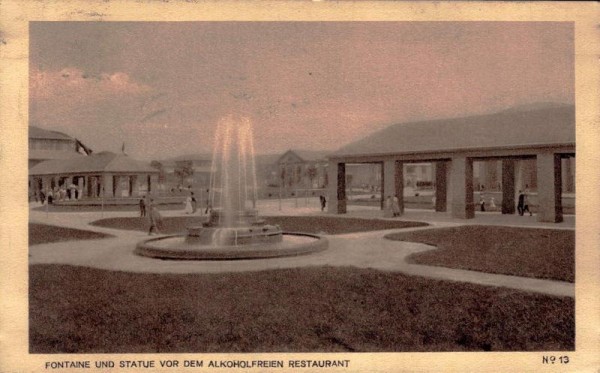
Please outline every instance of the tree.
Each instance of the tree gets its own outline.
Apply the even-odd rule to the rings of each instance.
[[[317,174],[317,168],[313,165],[311,165],[307,168],[306,173],[310,181],[310,186],[312,189],[314,180],[316,178]]]
[[[178,162],[176,167],[174,171],[175,175],[179,177],[180,181],[180,185],[184,186],[184,183],[185,179],[193,175],[194,171],[193,169],[192,162],[190,161],[187,161],[183,162]]]
[[[152,167],[159,170],[158,182],[161,184],[165,183],[166,177],[163,164],[161,162],[154,160],[150,162],[151,167]]]

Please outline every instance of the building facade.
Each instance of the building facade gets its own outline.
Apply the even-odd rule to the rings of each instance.
[[[90,154],[91,150],[83,145],[80,141],[61,132],[45,129],[35,126],[29,126],[28,137],[28,167],[31,168],[41,162],[54,159],[68,159],[82,156]]]
[[[573,162],[575,155],[575,106],[564,104],[554,104],[532,109],[510,109],[498,113],[443,120],[437,120],[394,125],[356,142],[348,145],[331,154],[329,158],[329,171],[331,183],[329,190],[329,211],[333,213],[346,213],[346,163],[378,163],[382,165],[383,195],[398,195],[403,210],[404,164],[431,163],[435,165],[435,209],[439,212],[449,211],[453,217],[469,219],[475,217],[474,186],[474,163],[496,161],[501,163],[501,170],[492,166],[492,170],[481,172],[479,176],[485,178],[500,174],[501,210],[503,214],[514,214],[519,191],[530,187],[523,176],[535,172],[535,194],[529,191],[536,204],[538,222],[559,222],[563,220],[562,200],[564,182],[574,188]]]
[[[88,156],[69,159],[61,159],[47,160],[39,163],[29,169],[29,178],[35,198],[39,199],[42,193],[46,196],[52,193],[55,201],[60,200],[68,201],[89,200],[135,198],[157,192],[158,178],[158,171],[148,163],[133,159],[126,155],[109,152],[99,152]]]

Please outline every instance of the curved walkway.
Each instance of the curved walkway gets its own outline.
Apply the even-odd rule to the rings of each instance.
[[[210,273],[254,271],[311,266],[350,266],[375,269],[437,279],[471,283],[483,285],[503,287],[557,296],[565,296],[574,297],[575,287],[573,283],[495,274],[406,263],[406,258],[413,253],[436,249],[425,244],[385,240],[384,235],[398,231],[419,230],[461,225],[455,222],[433,222],[431,227],[425,227],[365,232],[327,236],[330,245],[326,251],[304,256],[254,260],[218,261],[182,261],[160,260],[137,256],[133,253],[136,243],[149,237],[145,232],[121,230],[88,225],[89,223],[100,218],[99,212],[65,213],[46,214],[42,212],[30,211],[30,222],[32,222],[111,234],[116,237],[96,240],[81,240],[34,245],[29,248],[29,264],[66,264],[118,271],[154,273]],[[106,212],[103,217],[135,216],[135,212]],[[166,216],[182,215],[180,211],[166,212]]]

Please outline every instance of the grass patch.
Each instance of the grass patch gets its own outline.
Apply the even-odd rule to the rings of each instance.
[[[107,238],[112,236],[107,234],[83,230],[53,226],[49,225],[33,223],[29,223],[29,246],[35,245],[56,242],[79,240],[86,240]]]
[[[176,275],[166,274],[135,274],[59,265],[32,265],[30,269],[30,353],[271,352],[348,351],[519,351],[574,350],[574,299],[541,295],[506,289],[427,279],[365,269],[324,267],[299,269],[286,269],[249,273]]]
[[[103,210],[106,211],[132,211],[139,212],[139,204],[121,204],[105,205],[104,208],[100,205],[96,204],[97,205],[61,205],[53,204],[48,206],[44,205],[31,208],[36,211],[55,213],[68,212],[99,212]],[[170,204],[160,204],[160,210],[184,210],[182,203],[174,203]]]
[[[394,240],[416,242],[437,246],[438,250],[430,251],[411,255],[408,260],[413,263],[471,270],[493,273],[575,282],[575,232],[570,230],[559,230],[487,226],[463,226],[459,227],[390,234],[385,237]]]
[[[280,225],[283,230],[289,232],[321,233],[332,234],[340,234],[356,232],[425,226],[429,224],[418,222],[381,220],[375,219],[343,218],[312,216],[274,216],[264,218],[268,224],[275,224]],[[149,222],[146,218],[130,217],[122,217],[118,218],[110,218],[98,220],[91,223],[93,225],[111,228],[130,230],[147,231],[149,227]],[[180,217],[165,217],[163,223],[163,233],[173,234],[185,232],[188,226],[201,225],[205,218],[203,217],[192,217],[182,216]]]

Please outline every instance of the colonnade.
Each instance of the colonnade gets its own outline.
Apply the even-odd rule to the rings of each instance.
[[[104,173],[100,174],[64,175],[52,175],[30,176],[30,184],[31,192],[37,194],[41,191],[53,190],[58,187],[77,191],[72,194],[77,194],[77,199],[86,198],[104,198],[137,197],[146,194],[158,191],[158,174],[123,174]]]
[[[502,159],[502,201],[501,210],[503,214],[515,214],[516,192],[519,174],[516,165],[518,159],[536,158],[537,188],[537,220],[541,222],[561,222],[563,218],[561,195],[562,191],[562,177],[561,162],[562,158],[574,156],[574,152],[560,152],[550,149],[543,149],[530,154],[521,153],[513,155],[507,154],[499,155],[489,154],[485,155],[447,154],[425,160],[435,164],[435,183],[436,187],[435,210],[440,213],[448,210],[453,218],[470,219],[475,218],[475,208],[473,184],[473,161],[489,158]],[[424,162],[423,157],[415,157],[400,156],[380,159],[369,159],[368,162],[382,162],[382,199],[392,196],[397,196],[401,212],[404,212],[403,191],[403,163]],[[330,159],[329,172],[330,187],[329,212],[337,214],[346,213],[346,163],[351,163],[341,159]],[[353,164],[361,160],[351,159]]]

